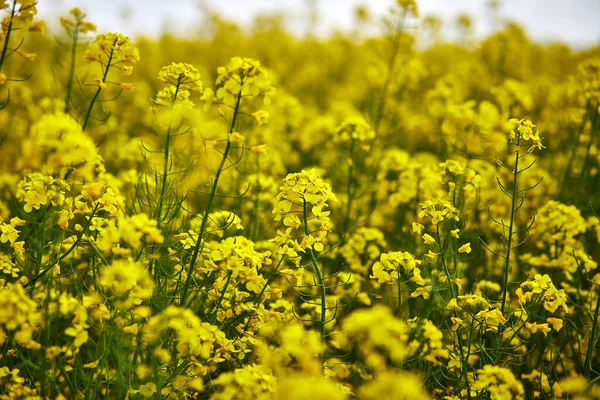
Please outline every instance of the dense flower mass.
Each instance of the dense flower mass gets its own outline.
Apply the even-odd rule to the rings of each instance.
[[[183,38],[167,33],[133,40],[118,32],[96,32],[95,16],[75,8],[47,26],[38,19],[37,9],[50,0],[0,0],[0,400],[7,399],[308,399],[315,400],[348,399],[600,399],[600,46],[577,50],[562,44],[532,43],[522,27],[498,19],[497,30],[484,38],[473,35],[478,19],[463,13],[452,23],[459,28],[451,41],[445,36],[449,22],[432,15],[420,16],[418,0],[389,0],[389,9],[381,20],[366,6],[357,7],[353,30],[325,37],[318,32],[319,8],[311,1],[306,35],[292,34],[283,15],[261,15],[249,26],[241,27],[206,9],[192,34]],[[500,15],[502,1],[489,2],[490,15]]]

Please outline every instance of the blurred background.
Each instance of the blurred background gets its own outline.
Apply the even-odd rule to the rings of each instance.
[[[98,32],[111,31],[121,32],[131,37],[157,37],[168,32],[180,36],[193,37],[202,33],[205,19],[214,14],[243,27],[251,27],[256,20],[267,15],[276,16],[289,31],[299,36],[330,36],[340,31],[351,31],[360,23],[362,32],[373,34],[381,33],[381,17],[387,13],[394,0],[180,0],[173,2],[157,0],[40,0],[38,5],[40,17],[48,22],[49,28],[53,31],[52,20],[58,25],[58,18],[73,7],[80,7],[98,27]],[[508,22],[515,22],[521,25],[532,40],[542,43],[561,42],[580,49],[592,46],[600,40],[600,0],[419,0],[420,20],[428,22],[443,41],[451,41],[459,37],[457,21],[462,14],[471,16],[473,39],[482,38],[499,29]]]

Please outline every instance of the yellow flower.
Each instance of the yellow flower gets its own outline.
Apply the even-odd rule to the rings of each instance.
[[[103,268],[100,274],[100,284],[106,290],[111,292],[115,302],[115,307],[122,310],[129,309],[134,305],[139,305],[145,300],[152,297],[154,286],[152,278],[145,267],[139,263],[120,260],[112,262],[111,266]]]
[[[250,151],[256,154],[260,154],[262,155],[267,154],[268,146],[267,144],[264,144],[260,145],[252,146],[250,149]]]
[[[374,139],[376,135],[373,129],[362,116],[348,118],[335,128],[332,134],[334,143],[348,143],[352,141],[365,142]]]
[[[544,336],[547,336],[547,333],[550,332],[550,328],[548,324],[546,323],[542,324],[532,323],[527,322],[525,325],[526,325],[526,329],[528,330],[533,334],[537,333],[538,330],[544,334]]]
[[[268,111],[263,110],[259,110],[259,111],[252,113],[252,117],[259,126],[268,123],[270,115]]]
[[[424,228],[425,227],[421,224],[416,222],[413,222],[412,225],[412,230],[414,233],[421,234],[421,233]]]
[[[438,257],[438,253],[435,253],[430,250],[429,250],[427,254],[424,256],[426,257],[431,261],[429,262],[434,262],[437,258]]]
[[[233,143],[242,143],[245,141],[245,137],[239,133],[237,132],[232,132],[229,136],[229,141]]]
[[[145,397],[143,398],[149,398],[153,396],[157,391],[157,389],[156,384],[152,382],[148,382],[147,384],[141,385],[139,389],[140,393]]]
[[[471,246],[469,242],[458,248],[458,253],[470,253],[471,251]]]
[[[547,323],[551,325],[554,330],[559,331],[562,329],[563,325],[563,320],[559,318],[550,317],[546,319]]]
[[[424,287],[419,287],[415,289],[416,290],[411,293],[410,297],[415,298],[421,296],[425,299],[429,299],[430,298],[431,286],[422,286]]]
[[[10,244],[10,246],[14,251],[15,255],[20,258],[21,257],[23,256],[25,251],[24,246],[25,242],[24,241],[20,241],[18,242],[14,242]]]
[[[524,399],[524,388],[522,384],[509,369],[503,367],[490,365],[486,365],[481,369],[477,370],[477,379],[472,386],[472,389],[478,391],[485,391],[491,394],[491,398],[500,400],[509,399],[519,400]]]
[[[375,379],[368,381],[365,385],[360,387],[358,394],[360,399],[369,400],[377,400],[395,398],[411,400],[425,400],[433,398],[425,388],[423,383],[423,379],[414,373],[393,370],[388,372],[384,372],[376,375]],[[396,395],[399,397],[394,397]]]
[[[422,235],[422,238],[425,244],[427,245],[434,244],[436,243],[434,238],[430,235],[426,233]]]
[[[125,90],[129,91],[134,90],[135,86],[134,84],[130,83],[120,83],[120,87],[124,90]]]

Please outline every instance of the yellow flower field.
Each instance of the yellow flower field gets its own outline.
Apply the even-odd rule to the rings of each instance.
[[[357,29],[326,38],[291,35],[280,17],[264,17],[245,30],[213,14],[206,22],[207,36],[132,40],[121,33],[97,32],[93,16],[74,8],[54,24],[62,29],[51,34],[37,15],[36,0],[1,0],[0,71],[0,399],[434,399],[600,399],[600,79],[600,46],[578,51],[561,44],[539,44],[529,40],[523,27],[511,23],[481,41],[470,36],[472,20],[461,16],[462,37],[456,42],[417,43],[437,21],[420,18],[416,0],[396,0],[377,36],[359,31],[367,11],[357,10]]]

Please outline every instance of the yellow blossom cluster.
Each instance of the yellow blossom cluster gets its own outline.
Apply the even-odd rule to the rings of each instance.
[[[277,204],[273,211],[275,221],[282,221],[285,227],[285,232],[278,231],[276,242],[281,252],[292,259],[298,257],[298,252],[310,248],[321,252],[324,248],[323,240],[333,226],[329,217],[330,211],[324,210],[329,206],[329,202],[336,202],[336,197],[329,186],[314,169],[290,174],[285,178],[277,196]],[[300,242],[290,237],[300,228],[302,240]]]

